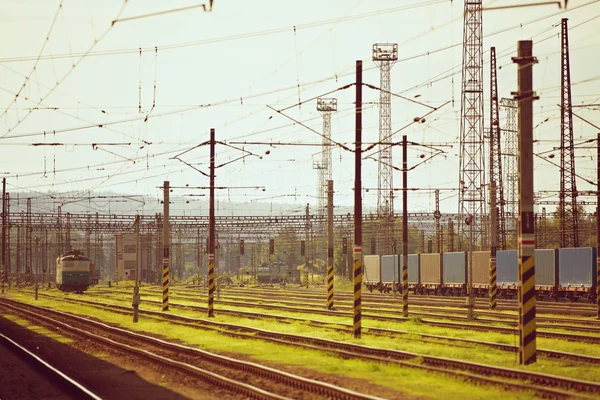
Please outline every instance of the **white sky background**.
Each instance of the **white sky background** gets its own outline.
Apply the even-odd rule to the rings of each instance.
[[[212,14],[198,9],[112,24],[125,2],[118,0],[88,1],[64,0],[57,15],[60,0],[5,0],[0,3],[0,170],[7,178],[9,191],[58,192],[70,196],[90,191],[108,191],[161,196],[158,187],[166,179],[176,186],[207,186],[209,179],[171,157],[209,138],[209,129],[215,127],[218,141],[276,141],[320,144],[322,138],[267,108],[283,108],[354,82],[355,60],[364,60],[364,82],[379,86],[379,71],[371,60],[373,42],[399,43],[399,61],[391,71],[392,91],[434,106],[455,101],[432,114],[423,125],[414,125],[394,137],[399,141],[403,132],[411,141],[450,144],[447,156],[438,156],[409,173],[409,187],[455,188],[458,184],[463,1],[379,0],[286,1],[282,0],[216,0]],[[573,104],[600,103],[600,1],[569,1],[570,12],[551,6],[484,12],[484,120],[489,120],[489,46],[497,47],[499,95],[507,98],[516,88],[516,67],[509,58],[516,55],[516,41],[533,38],[538,63],[534,68],[534,87],[541,99],[534,104],[536,153],[560,146],[560,17],[569,17]],[[217,186],[265,186],[265,191],[251,189],[218,191],[219,199],[243,203],[234,211],[242,213],[251,200],[316,205],[317,172],[311,165],[320,159],[320,147],[291,147],[255,145],[244,148],[264,158],[248,157],[217,170]],[[336,148],[332,151],[336,204],[351,206],[353,202],[354,154]],[[333,139],[354,147],[354,88],[327,95],[338,99],[338,111],[332,118]],[[364,87],[363,141],[378,141],[378,92]],[[192,5],[200,1],[170,1],[128,0],[122,18]],[[392,96],[392,130],[396,130],[429,110]],[[536,158],[536,190],[559,190],[559,169]],[[321,120],[314,101],[288,110],[288,114],[321,132]],[[576,173],[594,181],[596,174],[595,148],[577,150]],[[433,192],[410,192],[410,211],[433,210]],[[181,157],[208,173],[208,145]],[[363,187],[377,188],[377,163],[364,159]],[[574,118],[574,141],[595,138],[598,130]],[[456,192],[442,192],[442,212],[458,211]],[[575,109],[577,114],[600,126],[600,107]],[[217,150],[217,164],[238,158],[240,152],[220,146]],[[376,207],[377,197],[375,191],[364,192],[364,207]],[[427,150],[410,149],[409,166],[416,164]],[[85,129],[63,130],[124,120],[129,122]],[[384,10],[390,11],[347,21],[339,19]],[[394,148],[393,163],[401,168],[401,148]],[[483,1],[488,6],[521,3],[517,1]],[[144,212],[160,212],[161,205],[146,205]],[[533,23],[526,22],[561,11],[565,13]],[[591,190],[595,188],[578,179],[578,190]],[[94,151],[91,143],[132,143],[128,145],[101,145]],[[394,187],[401,187],[401,173],[394,172]],[[285,32],[253,35],[253,33],[286,28]],[[35,143],[67,143],[62,146],[31,146]],[[520,24],[524,26],[501,33],[489,34]],[[401,212],[401,198],[396,198],[395,211]],[[193,213],[196,204],[180,205]],[[302,26],[319,21],[328,22],[308,28]],[[156,80],[156,107],[151,111]],[[437,79],[451,70],[453,78]],[[142,113],[138,111],[141,81]],[[188,43],[172,50],[165,46]],[[138,48],[148,49],[140,58]],[[78,55],[92,49],[82,60]],[[405,60],[429,52],[433,54]]]

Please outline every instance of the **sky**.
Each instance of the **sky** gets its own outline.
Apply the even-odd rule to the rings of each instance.
[[[208,192],[190,188],[208,186],[208,165],[208,140],[211,127],[216,133],[218,161],[216,183],[219,202],[235,202],[233,213],[242,214],[256,202],[286,203],[317,206],[317,172],[312,165],[321,158],[322,117],[316,109],[316,97],[336,97],[339,109],[332,117],[332,139],[353,148],[354,128],[354,88],[337,90],[354,82],[355,60],[363,60],[365,83],[380,87],[380,71],[371,59],[373,43],[398,43],[398,61],[391,69],[391,91],[424,104],[418,104],[392,96],[392,128],[393,132],[439,106],[423,123],[411,125],[393,137],[430,145],[445,151],[410,171],[408,186],[423,189],[409,193],[409,211],[432,211],[435,205],[433,190],[458,188],[463,8],[463,1],[378,0],[281,1],[215,0],[211,13],[197,7],[203,1],[111,0],[96,1],[54,0],[6,0],[0,3],[0,169],[12,197],[20,191],[42,196],[51,191],[61,197],[89,196],[98,191],[162,197],[159,187],[168,179],[177,197]],[[534,88],[540,98],[534,105],[534,151],[543,157],[535,159],[535,191],[558,191],[560,170],[547,161],[559,162],[560,128],[560,20],[568,17],[573,106],[576,114],[590,122],[574,117],[574,143],[596,138],[599,123],[600,79],[597,67],[600,61],[600,1],[569,1],[566,11],[554,5],[483,11],[485,126],[489,120],[489,47],[496,46],[499,96],[509,98],[517,88],[516,66],[512,62],[518,40],[533,40],[533,52],[540,62],[534,66]],[[332,168],[336,205],[353,205],[354,153],[334,146]],[[596,173],[595,142],[580,145],[576,153],[577,189],[593,191]],[[379,141],[379,91],[364,87],[363,142]],[[370,159],[363,160],[363,205],[374,209],[377,202],[377,163]],[[457,190],[442,190],[440,208],[445,213],[458,212]],[[409,168],[434,154],[434,149],[412,146],[407,153]],[[200,212],[196,196],[187,196],[190,202],[175,205],[190,213]],[[484,1],[485,8],[524,3],[519,1]],[[393,149],[392,164],[401,168],[401,148]],[[144,213],[161,212],[159,202],[144,205]],[[393,176],[395,189],[402,185],[398,170]],[[401,200],[395,199],[395,212],[401,212]],[[180,12],[161,12],[190,7]]]

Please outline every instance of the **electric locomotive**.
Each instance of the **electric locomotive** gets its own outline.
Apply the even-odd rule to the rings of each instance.
[[[94,276],[93,272],[94,266],[91,260],[78,250],[71,250],[56,259],[56,280],[57,288],[62,291],[67,292],[83,293],[89,287]]]

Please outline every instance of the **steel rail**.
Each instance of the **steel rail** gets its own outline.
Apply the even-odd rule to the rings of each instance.
[[[65,392],[79,399],[87,399],[100,400],[101,398],[83,385],[42,359],[37,355],[4,334],[0,333],[0,338],[6,346],[22,359],[34,367],[36,371],[49,378],[52,384],[56,385]]]
[[[135,340],[162,347],[174,351],[196,357],[201,357],[209,362],[255,375],[275,381],[297,389],[334,399],[344,399],[355,400],[359,399],[370,400],[378,400],[378,397],[360,393],[327,383],[306,378],[265,366],[220,355],[184,345],[168,342],[164,340],[119,328],[73,314],[28,304],[25,306],[42,312],[52,314],[77,321],[111,333],[126,336]],[[80,333],[84,331],[59,321],[52,320],[52,322]],[[36,318],[40,315],[30,311],[24,311]],[[22,311],[23,309],[10,304],[11,309]],[[24,303],[8,300],[8,302],[17,303],[22,307]],[[96,339],[100,336],[92,334],[92,338]],[[155,355],[162,361],[164,357]],[[114,341],[107,339],[112,346]],[[181,368],[188,369],[187,365]],[[196,367],[192,366],[195,372]],[[144,352],[148,351],[136,349]],[[49,317],[41,316],[43,318]]]
[[[262,329],[233,324],[216,322],[177,315],[145,310],[139,310],[142,314],[180,323],[182,321],[190,326],[217,330],[230,336],[245,337],[254,339],[259,338],[284,344],[337,352],[340,356],[357,358],[397,364],[408,367],[424,369],[463,377],[467,379],[501,386],[509,389],[532,390],[541,395],[559,398],[568,398],[574,395],[560,390],[576,390],[583,393],[600,393],[600,383],[591,382],[557,376],[463,361],[419,354],[403,351],[377,348],[361,345],[299,335],[274,332]],[[495,378],[523,380],[540,386],[503,381]],[[116,305],[105,304],[111,309]],[[416,364],[414,360],[418,360],[421,364]],[[115,308],[123,308],[122,305]]]

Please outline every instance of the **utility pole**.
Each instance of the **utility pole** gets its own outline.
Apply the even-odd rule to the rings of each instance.
[[[435,210],[434,214],[435,222],[436,247],[437,253],[441,254],[442,253],[441,248],[441,234],[440,225],[441,213],[439,207],[439,190],[435,189]]]
[[[448,237],[449,235],[448,250],[450,252],[454,252],[454,233],[453,222],[451,218],[449,218],[448,221]]]
[[[519,279],[519,322],[520,344],[520,364],[527,365],[536,362],[536,315],[534,234],[533,191],[534,184],[533,141],[533,100],[537,99],[532,86],[532,76],[533,64],[537,63],[537,59],[532,56],[532,41],[518,41],[518,56],[513,58],[513,62],[518,65],[518,92],[513,93],[519,105],[518,118],[519,155],[518,159],[519,171],[519,212],[520,216],[518,228]]]
[[[133,309],[133,322],[136,323],[138,322],[138,313],[140,301],[139,289],[139,285],[141,268],[141,257],[140,226],[140,216],[136,214],[134,223],[134,227],[136,239],[136,264],[135,281],[133,295],[132,303]]]
[[[573,133],[573,123],[570,69],[567,18],[563,18],[561,25],[561,59],[562,63],[561,74],[562,87],[561,94],[561,133],[560,188],[559,199],[561,240],[560,247],[579,247],[577,195]]]
[[[8,273],[6,269],[6,259],[7,261],[6,252],[6,239],[7,217],[6,190],[6,178],[3,178],[2,185],[2,248],[2,265],[1,278],[1,292],[4,293],[5,289],[5,285],[9,278]]]
[[[408,317],[408,221],[407,198],[408,191],[407,188],[407,174],[408,170],[407,157],[407,136],[403,134],[402,147],[402,182],[403,188],[402,193],[403,215],[402,219],[403,229],[403,251],[402,280],[402,303],[403,307],[402,316],[406,318]]]
[[[361,338],[362,298],[361,293],[363,276],[362,269],[362,182],[362,90],[362,60],[356,60],[356,86],[355,113],[355,171],[354,194],[354,243],[353,254],[354,258],[353,269],[354,300],[353,309],[353,332],[355,338]]]
[[[497,306],[497,276],[496,265],[497,243],[497,222],[496,191],[495,181],[493,179],[490,184],[490,212],[491,216],[490,220],[491,234],[491,256],[490,260],[489,283],[490,284],[489,291],[489,305],[491,310],[495,310]]]
[[[38,284],[38,277],[39,267],[38,267],[36,272],[34,275],[34,286],[35,300],[38,300],[38,289],[39,291]],[[35,247],[35,252],[37,255],[38,251],[39,247],[38,248],[39,238],[37,237],[38,236],[34,237]]]
[[[596,290],[597,312],[597,318],[600,319],[600,132],[597,135],[597,188],[596,192],[597,202],[596,216],[597,254],[597,283]]]
[[[169,277],[170,255],[170,239],[169,212],[170,194],[169,181],[164,181],[163,186],[163,228],[162,230],[163,238],[162,242],[163,246],[162,273],[162,311],[169,311]]]
[[[327,234],[328,256],[327,279],[327,306],[329,310],[332,310],[334,305],[334,270],[333,266],[334,258],[334,241],[333,218],[333,180],[329,180],[327,184],[328,186],[327,219]]]
[[[25,256],[26,275],[26,279],[27,285],[31,284],[32,282],[32,233],[31,214],[32,210],[31,205],[31,198],[27,198],[26,229],[25,233],[26,239],[26,252]]]
[[[309,202],[306,205],[306,211],[305,236],[304,259],[304,275],[306,288],[308,289],[309,285],[309,275],[308,264],[309,256],[308,247],[310,242],[309,241]]]
[[[499,106],[496,63],[496,51],[495,47],[491,47],[491,67],[490,92],[491,96],[490,100],[490,127],[489,131],[490,139],[490,182],[495,184],[497,195],[497,199],[493,205],[490,201],[490,207],[494,207],[498,212],[495,225],[490,225],[492,231],[496,231],[496,240],[502,250],[506,249],[505,235],[504,204],[503,174],[502,167],[501,134],[499,116]],[[497,244],[492,244],[492,246],[497,246]]]
[[[214,304],[215,278],[214,274],[215,262],[215,220],[214,197],[215,169],[215,129],[211,127],[210,134],[210,170],[209,177],[210,181],[209,198],[209,245],[207,250],[208,256],[208,300],[207,317],[214,317]]]

